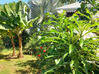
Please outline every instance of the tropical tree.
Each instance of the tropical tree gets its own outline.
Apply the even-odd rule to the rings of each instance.
[[[13,57],[16,56],[15,51],[15,46],[14,39],[14,35],[12,31],[7,29],[2,28],[2,30],[0,27],[0,33],[1,39],[3,37],[7,37],[8,36],[11,40],[12,45],[13,49],[12,57],[13,55]]]
[[[21,37],[23,30],[27,29],[32,26],[32,23],[38,18],[34,19],[28,20],[29,9],[28,5],[24,3],[21,1],[20,1],[16,3],[14,1],[13,5],[11,4],[5,4],[4,6],[4,10],[0,12],[1,13],[1,17],[2,21],[1,19],[0,21],[2,24],[1,23],[2,26],[11,27],[14,33],[16,33],[17,37],[18,35],[19,43],[19,52],[18,57],[21,58],[23,57],[22,48],[22,37]]]
[[[1,16],[2,15],[4,14],[2,14],[3,12],[2,13],[3,9],[4,11],[3,6],[4,5],[0,6],[0,35],[2,37],[8,36],[11,40],[11,41],[13,48],[13,54],[12,55],[14,58],[15,54],[15,44],[13,38],[14,34],[13,36],[13,31],[11,26],[9,26],[8,22],[6,25],[5,21],[8,20],[3,18],[5,17]]]

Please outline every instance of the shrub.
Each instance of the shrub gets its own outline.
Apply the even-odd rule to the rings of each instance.
[[[45,27],[44,33],[43,31],[42,33],[41,44],[45,44],[49,43],[50,48],[47,52],[47,53],[46,57],[43,58],[41,67],[42,71],[42,73],[56,72],[65,73],[82,74],[88,74],[94,71],[96,69],[94,68],[93,70],[93,65],[91,68],[91,63],[90,65],[89,61],[97,60],[95,56],[96,56],[95,52],[98,46],[98,40],[96,35],[96,37],[91,37],[87,38],[84,39],[84,36],[90,33],[98,31],[98,29],[93,27],[99,25],[95,22],[96,23],[91,23],[91,21],[87,20],[80,20],[78,15],[77,14],[79,13],[81,15],[86,16],[86,18],[89,18],[89,16],[87,16],[79,12],[78,12],[71,17],[65,17],[64,14],[58,15],[58,16],[47,14],[49,18],[47,21],[43,22],[43,26],[48,25],[48,27]],[[95,40],[94,38],[95,38],[97,39]],[[41,56],[40,54],[39,56]]]

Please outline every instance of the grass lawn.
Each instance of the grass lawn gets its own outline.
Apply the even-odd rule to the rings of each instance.
[[[20,59],[12,59],[6,58],[12,55],[12,50],[9,50],[9,51],[6,49],[2,51],[0,51],[0,74],[37,74],[38,70],[39,70],[36,65],[35,63],[37,59],[36,58],[36,57],[29,55],[24,55],[24,58]],[[18,53],[18,51],[15,52]]]

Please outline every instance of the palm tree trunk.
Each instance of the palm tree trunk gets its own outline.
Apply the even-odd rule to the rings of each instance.
[[[14,58],[15,54],[15,45],[13,39],[13,37],[11,37],[11,41],[13,48],[13,53],[12,55]]]
[[[21,34],[18,35],[19,43],[19,52],[18,56],[19,58],[23,58],[22,46],[22,39]]]

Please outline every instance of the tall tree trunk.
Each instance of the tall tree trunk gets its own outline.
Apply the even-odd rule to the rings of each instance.
[[[13,53],[12,55],[14,58],[15,54],[15,45],[13,39],[13,37],[11,37],[11,41],[13,48]]]
[[[22,39],[21,34],[18,35],[19,43],[19,52],[18,56],[19,58],[23,58],[22,46]]]

